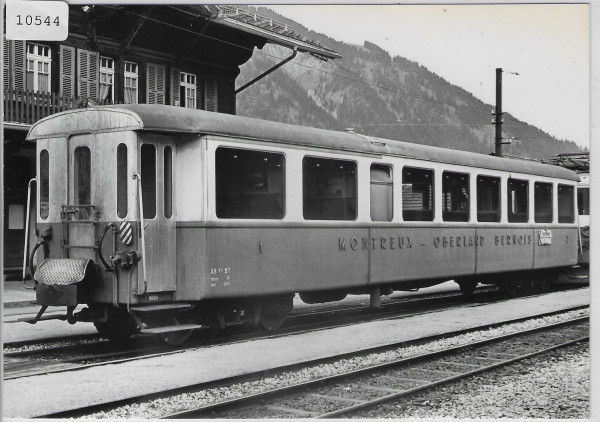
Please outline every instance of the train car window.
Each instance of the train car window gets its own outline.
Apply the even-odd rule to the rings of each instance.
[[[454,221],[465,222],[469,221],[470,211],[470,205],[469,174],[463,173],[457,173],[445,171],[442,175],[442,216],[444,221]]]
[[[434,217],[433,199],[434,189],[434,174],[433,170],[429,170],[411,167],[404,167],[402,174],[402,195],[403,217],[404,221],[432,221]]]
[[[306,220],[355,220],[357,216],[357,166],[355,162],[344,160],[304,157],[303,162],[303,215]]]
[[[577,191],[578,211],[579,215],[589,215],[590,202],[589,201],[589,187],[578,187]]]
[[[172,217],[172,150],[171,146],[165,146],[164,151],[164,161],[163,165],[164,173],[164,216],[168,219]]]
[[[574,200],[574,187],[570,185],[558,184],[558,223],[572,223],[575,221]]]
[[[508,216],[508,222],[528,222],[529,218],[528,213],[528,181],[509,178],[507,184]]]
[[[128,211],[128,205],[127,201],[128,189],[127,164],[127,158],[128,154],[127,145],[120,143],[117,148],[117,182],[116,180],[117,188],[117,214],[119,218],[126,218]]]
[[[49,215],[49,155],[48,151],[44,149],[40,153],[40,196],[40,217],[43,219],[47,219]]]
[[[285,158],[283,154],[260,151],[254,151],[221,147],[216,150],[216,214],[218,218],[233,219],[280,219],[284,217],[285,209]]]
[[[477,220],[480,222],[499,222],[501,217],[500,212],[500,178],[496,177],[484,176],[479,175],[477,178]]]
[[[534,204],[535,216],[534,218],[536,223],[551,223],[553,218],[553,187],[552,183],[534,182]]]
[[[372,221],[391,221],[393,217],[393,190],[392,169],[390,165],[372,164],[370,171],[370,197],[371,217]]]
[[[141,168],[141,175],[143,203],[143,218],[148,219],[152,219],[156,217],[156,153],[156,149],[154,145],[148,144],[143,144],[141,148],[141,156],[140,160]]]
[[[87,147],[77,147],[74,152],[74,205],[91,205],[91,150]],[[82,208],[78,210],[77,218],[83,220],[89,218],[90,214],[90,208]]]

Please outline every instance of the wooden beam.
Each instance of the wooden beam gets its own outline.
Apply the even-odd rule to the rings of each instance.
[[[154,10],[155,6],[150,6],[143,11],[139,17],[135,26],[130,32],[129,34],[123,42],[121,48],[123,52],[128,49],[147,19]]]
[[[198,34],[188,47],[185,52],[177,55],[176,63],[181,63],[184,59],[189,57],[196,45],[202,46],[202,42],[206,31],[212,22],[206,19],[199,33]]]

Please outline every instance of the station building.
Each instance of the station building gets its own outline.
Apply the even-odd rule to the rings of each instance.
[[[195,108],[222,113],[236,114],[236,94],[247,86],[236,87],[236,81],[242,65],[268,42],[289,47],[293,52],[290,59],[298,52],[311,54],[325,60],[340,57],[336,52],[308,39],[291,27],[236,6],[204,5],[153,5],[137,6],[112,4],[87,6],[70,5],[68,39],[60,42],[7,40],[4,35],[3,110],[4,182],[4,274],[10,274],[11,269],[18,273],[23,261],[23,253],[28,182],[35,176],[36,166],[35,144],[25,140],[28,130],[35,121],[54,113],[69,109],[97,105],[143,103]],[[267,75],[268,71],[261,75],[257,75],[253,82]]]

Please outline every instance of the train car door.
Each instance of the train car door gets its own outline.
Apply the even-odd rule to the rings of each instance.
[[[69,258],[80,258],[95,259],[95,226],[92,222],[100,217],[101,211],[100,207],[101,203],[97,197],[98,190],[96,184],[100,182],[98,178],[99,164],[95,159],[97,157],[95,135],[87,134],[71,136],[68,141],[68,204],[63,206],[61,219],[67,224],[68,235],[68,243],[65,247],[65,255]]]
[[[174,179],[173,167],[175,152],[175,144],[171,137],[155,134],[144,134],[140,144],[140,171],[143,205],[143,223],[145,240],[147,292],[175,291],[176,286],[176,229],[173,191]]]

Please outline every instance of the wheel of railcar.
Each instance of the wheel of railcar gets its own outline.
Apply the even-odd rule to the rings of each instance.
[[[101,336],[112,342],[119,343],[125,342],[133,335],[139,331],[135,320],[129,313],[122,309],[116,308],[111,305],[106,305],[107,309],[107,321],[103,322],[94,322],[94,325]],[[103,313],[103,309],[95,309],[94,305],[89,307],[94,311],[95,310],[99,313]]]
[[[456,281],[459,285],[460,290],[465,297],[472,297],[475,289],[478,283],[479,282],[473,281]]]
[[[293,295],[283,295],[272,298],[264,299],[261,314],[259,320],[259,324],[261,328],[267,331],[271,331],[280,327],[285,319],[285,318],[293,308]]]
[[[519,280],[515,279],[510,279],[512,280],[506,280],[502,282],[499,286],[503,293],[509,297],[517,297],[520,292],[521,288],[521,284]]]
[[[533,283],[534,284],[534,288],[540,292],[545,293],[547,293],[550,289],[551,283],[551,279],[548,274],[544,273],[541,273],[536,275]]]

